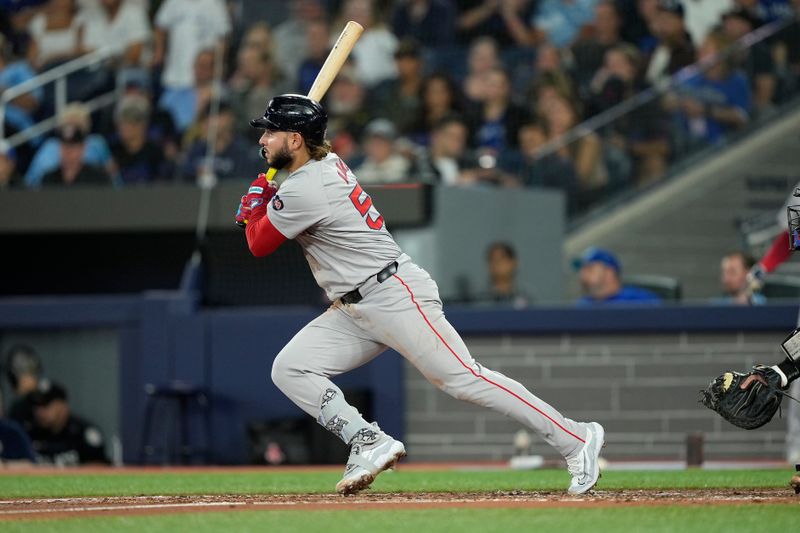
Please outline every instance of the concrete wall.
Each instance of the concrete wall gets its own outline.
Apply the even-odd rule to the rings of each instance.
[[[779,345],[784,335],[774,332],[748,333],[690,333],[561,335],[484,337],[474,336],[465,339],[474,357],[484,365],[520,381],[540,397],[574,420],[597,420],[607,429],[605,456],[614,459],[684,459],[687,433],[704,432],[706,457],[712,459],[743,457],[769,459],[783,459],[786,421],[778,417],[757,432],[737,429],[697,402],[699,390],[705,387],[711,378],[728,369],[745,369],[757,362],[773,364],[783,358]],[[483,408],[453,399],[433,387],[412,367],[405,363],[406,443],[410,456],[419,461],[508,459],[513,454],[512,437],[523,426],[512,420]],[[555,459],[559,456],[546,444],[534,436],[534,453]],[[782,408],[789,409],[789,401],[785,401]]]
[[[561,301],[563,293],[561,250],[565,228],[564,196],[560,191],[540,190],[516,190],[439,187],[435,189],[433,220],[428,227],[417,229],[404,229],[393,232],[400,246],[437,281],[441,296],[446,300],[458,299],[460,290],[467,287],[473,296],[486,291],[488,287],[486,248],[494,241],[506,241],[516,249],[519,262],[518,283],[534,296],[534,303]]]

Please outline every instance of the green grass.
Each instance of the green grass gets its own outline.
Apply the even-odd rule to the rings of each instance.
[[[550,532],[565,533],[575,531],[595,533],[612,532],[674,532],[687,533],[796,531],[800,512],[797,505],[764,505],[740,507],[727,506],[705,507],[636,507],[569,509],[445,509],[394,511],[390,510],[370,511],[254,511],[144,516],[102,517],[1,523],[6,533],[35,531],[39,533],[146,532],[150,533],[188,531],[195,533],[220,532],[322,532],[326,533],[372,531],[383,533],[399,531],[436,532]]]
[[[327,493],[332,491],[340,476],[338,472],[299,472],[273,471],[266,469],[262,472],[213,472],[161,473],[157,472],[93,474],[49,475],[0,475],[0,498],[201,494]],[[512,471],[402,471],[402,465],[400,471],[382,474],[374,484],[371,492],[432,492],[455,491],[533,490],[565,490],[570,480],[565,470]],[[613,471],[604,473],[598,488],[605,489],[751,488],[786,487],[791,470],[756,470],[705,471],[701,470],[671,471]]]

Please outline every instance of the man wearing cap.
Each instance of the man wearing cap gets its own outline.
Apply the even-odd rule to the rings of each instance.
[[[679,0],[659,0],[656,16],[654,17],[652,31],[658,40],[658,44],[650,57],[645,73],[645,80],[653,84],[661,82],[681,69],[695,62],[696,54],[692,40],[686,28],[684,20],[684,8]]]
[[[577,301],[579,306],[589,306],[597,304],[624,302],[630,302],[652,304],[661,302],[659,297],[649,291],[635,287],[623,285],[620,278],[621,266],[615,255],[607,250],[595,247],[589,247],[574,262],[574,266],[579,272],[580,282],[585,295]]]
[[[42,179],[42,184],[46,186],[53,185],[62,185],[69,186],[77,184],[84,185],[111,185],[111,177],[105,169],[99,166],[89,164],[84,161],[84,154],[86,147],[86,133],[78,127],[72,124],[63,124],[56,133],[59,140],[60,157],[59,166],[55,169],[45,174]]]
[[[115,135],[110,145],[111,151],[115,162],[119,168],[119,172],[122,183],[126,185],[147,183],[172,177],[172,166],[166,158],[162,144],[156,143],[148,137],[148,127],[150,122],[151,110],[150,100],[144,94],[128,93],[119,102],[114,112]]]
[[[355,171],[359,177],[361,183],[394,183],[406,181],[408,177],[410,161],[396,151],[395,142],[397,133],[393,124],[388,119],[375,119],[366,127],[363,144],[366,155],[366,159]]]
[[[37,388],[31,395],[37,426],[30,435],[35,452],[45,461],[61,466],[70,466],[89,463],[109,463],[105,453],[103,435],[96,426],[85,420],[71,414],[66,391],[61,385],[43,379]]]
[[[419,113],[420,101],[420,94],[423,82],[423,63],[420,46],[414,39],[406,38],[400,42],[398,47],[394,54],[394,58],[398,77],[381,82],[369,95],[369,102],[372,114],[390,119],[397,126],[401,133],[407,133],[413,128],[413,124]]]

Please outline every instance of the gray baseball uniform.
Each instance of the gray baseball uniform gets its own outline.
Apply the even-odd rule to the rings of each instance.
[[[453,397],[491,408],[513,418],[533,430],[565,457],[579,450],[586,438],[586,429],[531,393],[521,384],[476,362],[458,334],[445,318],[437,286],[428,274],[401,251],[388,231],[382,217],[344,162],[333,153],[320,161],[312,160],[293,173],[283,182],[268,208],[269,221],[286,237],[296,239],[302,247],[316,280],[334,302],[329,309],[298,332],[276,357],[272,369],[272,380],[291,400],[346,442],[369,425],[353,407],[347,404],[341,392],[329,379],[363,365],[390,347],[399,352],[433,384]],[[352,290],[358,290],[358,302],[347,303]]]

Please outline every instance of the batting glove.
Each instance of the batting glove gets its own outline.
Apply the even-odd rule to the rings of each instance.
[[[267,181],[266,174],[261,173],[251,184],[246,195],[242,196],[235,218],[236,224],[243,228],[255,215],[258,219],[265,214],[267,202],[277,193],[277,185],[272,181]]]

